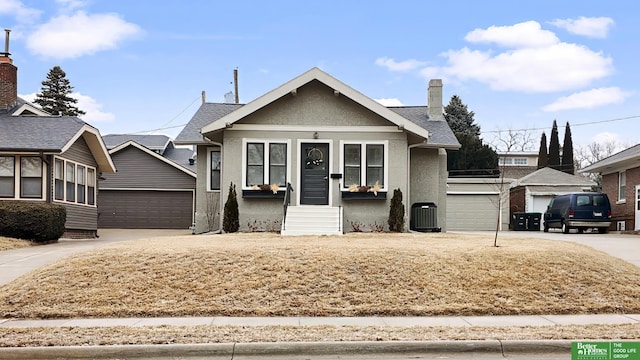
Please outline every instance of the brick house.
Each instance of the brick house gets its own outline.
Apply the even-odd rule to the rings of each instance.
[[[611,202],[612,210],[612,230],[623,231],[640,231],[640,144],[631,147],[586,167],[579,172],[584,173],[598,173],[602,175],[602,191],[607,194]]]

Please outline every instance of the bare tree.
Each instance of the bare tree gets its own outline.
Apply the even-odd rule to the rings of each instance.
[[[595,141],[591,143],[577,147],[574,153],[574,160],[576,167],[578,170],[586,167],[594,163],[604,159],[620,151],[633,145],[627,142],[621,142],[612,139],[600,142]],[[602,182],[602,178],[600,174],[596,173],[589,173],[585,176],[594,181],[601,187]]]
[[[518,152],[535,151],[536,141],[535,135],[532,131],[526,130],[515,130],[509,129],[507,130],[499,130],[494,133],[489,143],[497,152],[504,152],[508,151],[513,152]],[[505,139],[510,139],[507,142],[511,148],[507,150],[505,143]]]

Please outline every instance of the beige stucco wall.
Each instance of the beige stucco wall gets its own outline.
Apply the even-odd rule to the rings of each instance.
[[[447,162],[446,157],[446,151],[441,149],[415,148],[410,149],[410,189],[409,200],[406,211],[410,215],[411,204],[421,202],[432,202],[436,204],[437,208],[437,215],[438,227],[442,228],[442,231],[446,231],[446,210],[447,206],[446,197]]]

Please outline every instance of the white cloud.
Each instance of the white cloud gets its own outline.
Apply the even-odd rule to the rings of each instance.
[[[93,97],[76,92],[69,95],[78,100],[76,106],[80,109],[86,112],[86,114],[81,116],[82,120],[92,124],[96,122],[110,122],[116,119],[114,114],[102,111],[103,104],[98,103]],[[35,106],[39,106],[33,102],[36,97],[36,93],[31,93],[29,94],[20,94],[19,97],[34,104]]]
[[[465,36],[465,40],[472,43],[494,43],[498,45],[511,48],[532,47],[541,47],[555,44],[560,41],[553,32],[547,30],[543,30],[538,22],[534,21],[528,21],[510,26],[492,26],[487,29],[476,29],[470,32]]]
[[[603,78],[611,74],[613,70],[612,59],[599,52],[593,51],[583,45],[554,41],[548,31],[538,30],[528,22],[525,27],[529,35],[525,40],[519,41],[507,34],[511,30],[517,33],[525,32],[520,24],[483,32],[476,30],[470,32],[468,37],[474,41],[490,41],[515,47],[501,52],[476,50],[466,47],[459,50],[449,50],[441,55],[447,59],[447,65],[439,67],[426,67],[421,70],[421,74],[426,77],[436,76],[455,80],[472,80],[487,84],[494,90],[506,90],[526,92],[552,92],[578,89],[589,85],[592,81]]]
[[[399,99],[395,98],[380,98],[378,99],[373,99],[377,102],[383,105],[384,106],[404,106],[404,105]]]
[[[606,105],[622,103],[627,97],[631,96],[631,92],[626,92],[617,87],[610,87],[606,88],[601,88],[580,92],[564,97],[560,98],[551,104],[547,105],[542,108],[543,111],[550,112],[575,109],[585,109],[594,108]]]
[[[35,18],[39,17],[42,12],[39,10],[34,8],[30,8],[24,5],[21,1],[17,0],[0,0],[0,14],[6,14],[15,16],[19,22],[31,22]]]
[[[392,71],[404,72],[413,70],[426,65],[427,63],[413,59],[406,60],[404,61],[398,62],[391,58],[383,57],[376,59],[375,64],[380,66],[385,67],[389,70]]]
[[[39,26],[37,30],[28,36],[27,46],[33,53],[57,59],[72,58],[95,53],[99,51],[114,49],[124,40],[142,33],[141,29],[136,25],[125,21],[116,14],[87,14],[81,10],[72,15],[61,15],[53,18],[48,22]]]
[[[565,29],[569,32],[575,34],[595,38],[606,38],[610,29],[614,24],[614,20],[607,17],[580,17],[577,19],[557,19],[550,22],[553,25]]]

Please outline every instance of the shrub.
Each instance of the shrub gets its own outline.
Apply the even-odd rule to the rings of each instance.
[[[0,235],[14,238],[31,240],[41,242],[55,240],[59,239],[63,234],[65,230],[66,214],[66,209],[60,205],[37,202],[15,201],[0,201]]]
[[[402,200],[402,193],[400,189],[395,189],[393,196],[391,200],[389,216],[388,221],[389,226],[389,230],[393,232],[402,232],[404,229],[404,225],[405,221],[404,217],[405,213],[405,209]]]
[[[223,228],[224,232],[231,233],[239,231],[239,213],[235,186],[232,181],[230,184],[228,197],[225,204],[224,208],[223,217]]]

